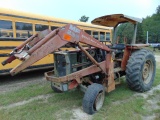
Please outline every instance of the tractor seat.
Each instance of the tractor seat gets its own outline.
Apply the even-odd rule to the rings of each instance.
[[[114,45],[110,48],[113,49],[124,50],[125,48],[125,44],[112,44]]]

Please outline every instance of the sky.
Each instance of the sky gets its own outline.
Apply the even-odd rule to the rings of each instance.
[[[150,16],[154,13],[155,13],[157,6],[160,5],[160,0],[0,0],[0,7],[13,9],[16,10],[27,12],[44,15],[51,16],[58,18],[61,18],[79,21],[80,17],[84,15],[89,17],[89,22],[98,17],[110,14],[123,14],[135,17],[141,18],[145,18],[146,16]]]

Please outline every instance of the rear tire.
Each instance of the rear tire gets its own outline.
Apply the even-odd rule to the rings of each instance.
[[[85,112],[91,115],[92,114],[93,114],[99,110],[100,110],[100,109],[103,105],[104,100],[105,96],[105,94],[104,87],[100,84],[94,83],[90,85],[87,89],[84,96],[82,105],[83,107],[84,112]]]
[[[154,81],[156,69],[156,65],[155,58],[152,52],[148,50],[144,49],[140,49],[142,50],[135,51],[131,56],[128,61],[128,62],[126,70],[126,80],[130,89],[131,89],[138,92],[144,92],[150,90]]]
[[[158,50],[160,50],[160,45],[158,45]]]

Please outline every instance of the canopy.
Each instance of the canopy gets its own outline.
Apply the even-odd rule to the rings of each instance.
[[[142,19],[128,16],[123,14],[115,14],[111,15],[108,15],[96,18],[91,22],[93,24],[105,26],[110,27],[115,27],[120,23],[130,22],[134,24],[138,23],[137,22],[141,23],[142,21]]]

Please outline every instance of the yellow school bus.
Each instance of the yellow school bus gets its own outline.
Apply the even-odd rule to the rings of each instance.
[[[9,55],[9,54],[15,47],[19,45],[32,35],[35,34],[40,31],[47,29],[53,30],[59,27],[61,27],[69,23],[71,23],[75,24],[89,34],[99,40],[103,42],[108,43],[111,41],[112,37],[112,29],[110,28],[101,26],[93,25],[89,23],[80,22],[76,21],[61,19],[53,17],[39,15],[30,13],[26,13],[9,9],[0,8],[0,63],[6,59]],[[49,54],[44,58],[33,65],[26,69],[28,71],[40,69],[53,68],[53,64],[54,58],[53,54]],[[9,71],[19,63],[21,61],[16,60],[15,61],[5,66],[0,65],[0,75],[9,74]]]

